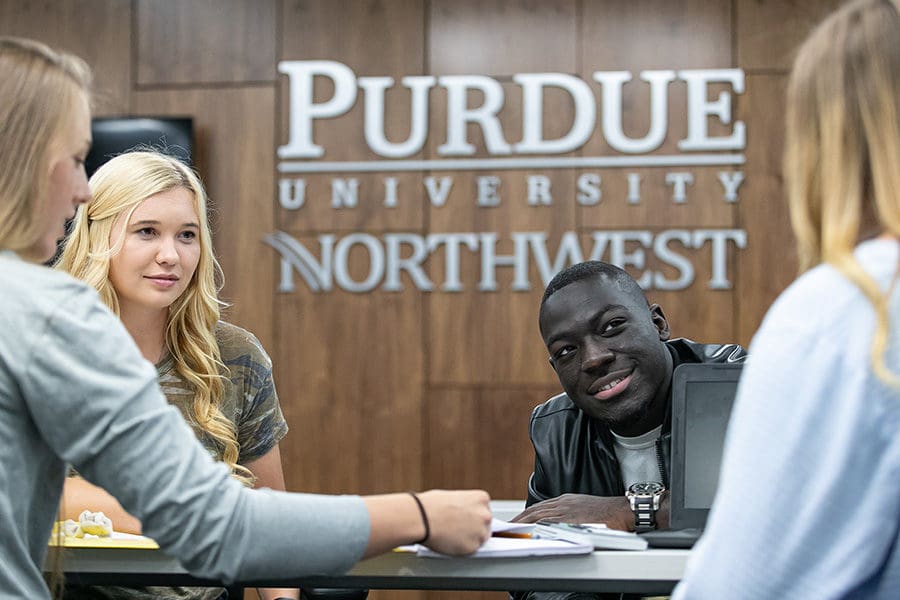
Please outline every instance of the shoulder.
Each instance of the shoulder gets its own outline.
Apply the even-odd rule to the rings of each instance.
[[[805,272],[778,297],[766,315],[751,344],[751,354],[745,376],[760,383],[754,390],[757,396],[765,396],[767,387],[776,376],[791,384],[794,403],[801,396],[810,396],[810,402],[816,401],[814,390],[821,390],[819,396],[865,397],[871,395],[870,387],[880,385],[871,370],[872,335],[876,328],[875,310],[862,291],[835,268],[826,263]],[[898,254],[896,241],[875,240],[862,244],[856,251],[856,259],[884,291],[890,289],[897,269]],[[895,290],[889,304],[890,337],[895,341],[900,335],[900,290]],[[900,369],[900,355],[893,341],[884,357],[892,370]]]
[[[700,343],[684,338],[678,338],[664,343],[673,355],[674,366],[684,363],[730,363],[743,362],[747,354],[746,350],[738,344],[708,344]]]
[[[256,366],[271,370],[272,363],[269,356],[256,336],[249,331],[238,326],[220,320],[215,327],[215,337],[218,344],[222,360],[227,366],[238,365],[244,365],[250,367]]]
[[[784,334],[797,334],[818,338],[826,337],[846,345],[848,339],[860,339],[864,337],[859,335],[860,328],[872,328],[874,321],[874,310],[860,289],[843,274],[829,264],[821,264],[800,276],[777,298],[764,318],[760,331],[774,330]],[[860,244],[855,253],[856,260],[884,291],[890,286],[896,272],[898,261],[898,246],[896,242],[885,240],[874,240]]]
[[[3,282],[3,293],[4,307],[12,308],[17,305],[34,310],[52,310],[61,302],[76,298],[83,298],[85,302],[92,303],[97,300],[96,292],[89,286],[66,273],[20,260],[13,253],[3,252],[0,256],[0,278]]]
[[[565,392],[561,393],[535,407],[532,413],[532,421],[558,418],[559,419],[564,419],[573,414],[574,412],[579,410]]]
[[[38,336],[61,319],[77,321],[86,326],[95,325],[105,329],[111,320],[119,321],[100,301],[93,288],[63,272],[20,260],[13,253],[1,252],[0,257],[0,304],[4,308],[0,313],[0,330],[6,332],[7,340],[14,344],[13,338],[32,337]],[[99,319],[97,313],[103,313]]]
[[[535,440],[541,440],[543,444],[552,444],[551,440],[555,440],[561,436],[566,437],[571,430],[580,428],[578,423],[582,417],[583,413],[564,392],[553,397],[533,409],[529,426],[531,437]]]

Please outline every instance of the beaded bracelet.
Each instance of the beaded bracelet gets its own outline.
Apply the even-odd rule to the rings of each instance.
[[[422,544],[426,542],[430,536],[430,528],[428,519],[423,505],[420,500],[416,494],[412,492],[408,492],[410,496],[414,499],[417,505],[421,515],[424,526],[425,532],[423,538],[415,543]]]

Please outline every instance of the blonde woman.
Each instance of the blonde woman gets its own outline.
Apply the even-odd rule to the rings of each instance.
[[[896,0],[858,0],[843,7],[820,25],[799,50],[790,79],[787,107],[787,141],[784,167],[792,222],[805,272],[776,300],[752,343],[729,430],[719,488],[707,529],[674,596],[688,599],[747,598],[900,598],[900,289],[897,284],[900,273],[900,9]]]
[[[82,163],[90,146],[90,72],[81,60],[29,40],[0,37],[0,226],[0,458],[0,557],[0,591],[11,598],[49,598],[42,574],[48,541],[61,494],[67,462],[88,480],[111,492],[163,549],[196,575],[222,580],[282,579],[314,573],[340,573],[362,558],[419,540],[441,553],[470,554],[489,536],[489,497],[484,491],[434,491],[369,496],[328,496],[249,489],[234,479],[225,464],[214,461],[196,438],[178,410],[168,404],[158,386],[156,369],[141,354],[129,333],[87,284],[39,264],[52,257],[66,221],[91,198]]]
[[[155,364],[161,388],[170,404],[176,406],[210,454],[227,465],[235,478],[247,485],[281,490],[285,489],[278,444],[287,431],[273,383],[271,361],[255,337],[243,329],[221,321],[216,279],[220,271],[213,253],[205,190],[196,174],[177,159],[153,152],[130,152],[106,162],[90,179],[93,201],[78,212],[57,266],[94,287],[102,300],[120,318],[146,360]],[[119,532],[140,533],[140,522],[124,511],[112,495],[75,476],[66,480],[63,505],[66,518],[76,519],[83,510],[104,511]],[[218,598],[222,589],[157,589],[95,588],[84,592],[90,597],[125,599],[150,598]],[[298,597],[297,590],[259,590],[263,600]],[[73,599],[83,594],[72,592],[66,596]]]

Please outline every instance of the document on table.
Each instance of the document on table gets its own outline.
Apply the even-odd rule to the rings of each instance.
[[[593,546],[589,544],[581,544],[558,540],[534,539],[530,536],[535,524],[513,523],[506,522],[493,518],[492,525],[492,536],[473,554],[467,558],[504,558],[538,556],[565,555],[581,555],[588,554],[593,551]],[[422,545],[412,545],[398,548],[399,551],[414,552],[420,557],[449,558],[449,556],[434,551]]]
[[[590,554],[594,549],[592,545],[586,544],[579,544],[565,541],[524,538],[494,537],[490,537],[474,554],[466,558],[505,558],[538,556],[579,555]],[[421,557],[444,558],[450,558],[450,556],[436,552],[419,544],[416,548],[416,554]]]
[[[107,537],[102,537],[92,536],[81,538],[70,536],[64,536],[63,541],[63,546],[67,548],[122,548],[145,549],[158,549],[159,545],[152,539],[148,537],[138,535],[115,532]],[[54,534],[49,541],[49,546],[59,546],[58,539]]]

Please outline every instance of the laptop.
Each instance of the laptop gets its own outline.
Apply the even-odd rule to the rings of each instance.
[[[670,513],[670,530],[653,531],[642,534],[652,547],[691,548],[702,533],[717,487],[725,435],[742,367],[742,364],[683,364],[676,368],[673,375]]]

